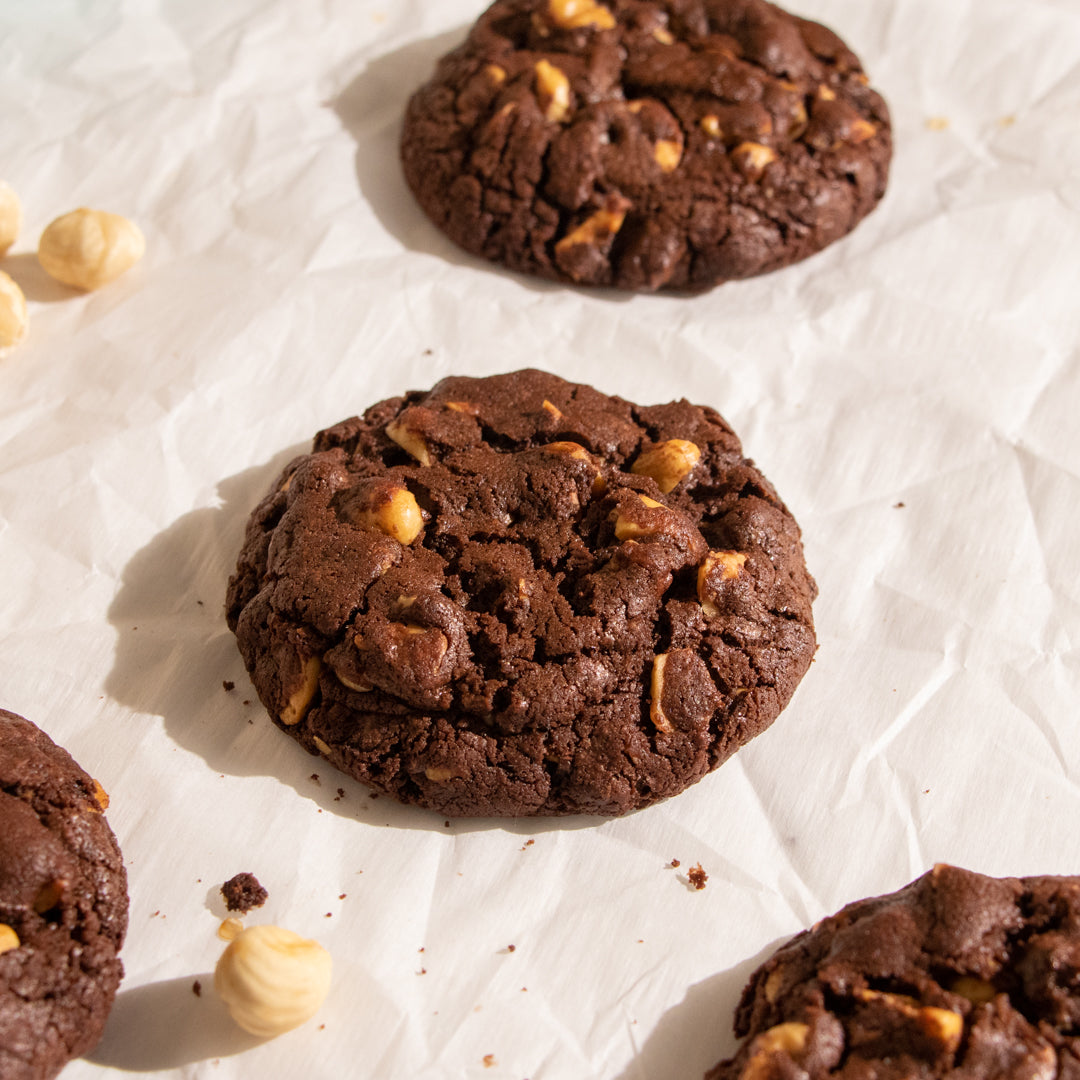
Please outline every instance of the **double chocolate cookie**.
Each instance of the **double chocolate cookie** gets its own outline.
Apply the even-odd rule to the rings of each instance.
[[[86,1053],[99,1041],[123,971],[118,955],[126,932],[128,909],[125,871],[118,845],[103,815],[108,800],[103,790],[68,755],[30,722],[0,709],[0,1076],[7,1080],[41,1080],[55,1076],[69,1059]]]
[[[747,1039],[735,1057],[710,1071],[705,1080],[816,1080],[826,1077],[860,1080],[954,1077],[975,1080],[1067,1080],[1080,1076],[1080,877],[991,878],[942,864],[898,893],[850,905],[783,947],[751,977],[736,1015],[736,1034]]]
[[[637,290],[704,290],[722,282],[768,272],[808,257],[849,232],[883,197],[891,154],[890,115],[853,54],[832,31],[758,0],[497,0],[480,18],[465,43],[441,61],[432,80],[417,92],[408,106],[401,145],[405,176],[424,211],[461,248],[510,268],[569,283]]]
[[[447,378],[430,391],[390,399],[317,435],[312,453],[293,461],[254,512],[227,596],[228,620],[260,698],[278,725],[348,774],[400,799],[450,815],[619,814],[677,793],[698,780],[771,723],[787,702],[815,653],[810,601],[817,591],[804,563],[798,527],[774,490],[742,452],[738,439],[716,411],[682,401],[644,408],[536,370],[487,378]]]

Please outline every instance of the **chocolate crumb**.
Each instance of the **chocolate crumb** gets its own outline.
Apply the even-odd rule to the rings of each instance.
[[[202,987],[200,980],[194,980],[192,987],[192,991],[196,997],[201,997]]]
[[[893,505],[895,509],[905,508],[905,504],[902,500]]]
[[[679,859],[673,858],[668,865],[670,868],[674,869],[680,867],[681,863]]]
[[[250,699],[244,699],[241,703],[245,706],[249,706],[252,704],[251,703]]]
[[[226,692],[232,692],[235,688],[235,682],[227,680],[223,680],[222,684],[223,688]]]
[[[310,780],[318,785],[320,782],[320,778],[318,773],[313,772],[310,776]]]
[[[343,893],[339,895],[338,900],[342,900],[346,899],[347,894]]]
[[[708,880],[708,876],[699,862],[688,871],[687,875],[690,883],[694,889],[699,891],[704,889]]]
[[[220,889],[225,901],[228,912],[238,911],[244,914],[255,908],[263,906],[269,894],[252,873],[242,872],[229,879]]]
[[[332,916],[332,912],[327,912],[325,915],[326,918],[331,918]]]
[[[516,946],[513,944],[509,944],[507,947],[507,951],[511,953],[512,953],[516,950]]]

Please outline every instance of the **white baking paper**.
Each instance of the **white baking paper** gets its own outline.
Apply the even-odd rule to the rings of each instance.
[[[992,874],[1080,873],[1080,737],[1075,720],[1080,678],[1080,10],[1071,0],[799,0],[798,11],[834,26],[858,52],[894,110],[897,155],[886,201],[852,236],[803,265],[694,298],[628,297],[561,289],[493,269],[458,252],[427,223],[401,185],[396,148],[404,101],[482,9],[482,0],[9,0],[0,9],[0,174],[24,199],[25,232],[1,266],[25,287],[33,323],[29,340],[0,363],[0,703],[39,723],[105,785],[131,879],[127,975],[101,1046],[64,1080],[91,1080],[125,1071],[160,1077],[550,1080],[687,1080],[733,1049],[730,1018],[747,974],[774,943],[855,898],[892,890],[943,859]],[[451,822],[377,798],[304,753],[263,716],[223,620],[223,595],[248,513],[281,465],[318,430],[404,388],[426,388],[447,373],[488,374],[534,364],[644,403],[683,397],[718,406],[797,515],[819,588],[819,656],[784,716],[718,772],[672,801],[617,821]],[[257,873],[271,898],[248,922],[276,922],[323,941],[335,960],[333,993],[315,1022],[267,1044],[234,1029],[211,990],[223,881],[242,869]],[[127,214],[147,233],[147,258],[125,278],[92,296],[77,295],[44,277],[31,254],[47,221],[81,204]],[[684,871],[699,862],[710,877],[703,892],[689,889]]]

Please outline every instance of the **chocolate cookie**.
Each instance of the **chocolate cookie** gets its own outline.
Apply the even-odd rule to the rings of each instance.
[[[68,755],[30,722],[0,709],[0,1076],[5,1080],[38,1080],[55,1076],[69,1059],[87,1053],[100,1037],[124,970],[117,955],[126,934],[128,909],[126,875],[119,848],[103,814],[108,802],[105,792]]]
[[[387,400],[317,436],[312,454],[294,460],[253,514],[227,601],[228,620],[261,699],[280,727],[345,772],[395,797],[452,815],[619,814],[682,791],[767,727],[787,702],[815,652],[810,603],[817,590],[804,565],[798,527],[767,481],[742,454],[739,441],[716,411],[681,401],[644,408],[535,370],[487,378],[446,378],[431,391]]]
[[[808,257],[849,232],[884,195],[891,152],[889,109],[869,84],[857,58],[831,30],[756,0],[497,0],[481,17],[463,44],[441,61],[432,80],[417,92],[408,106],[401,143],[405,175],[422,208],[461,248],[510,268],[569,283],[637,290],[701,291],[722,282],[765,273]]]
[[[710,1070],[705,1080],[813,1080],[833,1076],[851,1080],[895,1080],[952,1076],[969,1080],[1073,1080],[1080,1075],[1080,877],[992,878],[941,864],[897,893],[852,904],[791,941],[752,975],[736,1015],[736,1034],[747,1039],[735,1057]]]

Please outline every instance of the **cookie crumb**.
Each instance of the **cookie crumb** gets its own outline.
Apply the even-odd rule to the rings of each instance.
[[[253,909],[263,906],[268,897],[268,892],[253,874],[248,872],[240,872],[224,883],[220,889],[228,911],[246,914]]]
[[[950,125],[949,118],[942,116],[934,116],[926,119],[925,123],[925,127],[929,130],[937,132],[943,131],[948,129]]]
[[[226,692],[232,692],[235,688],[235,682],[228,680],[223,680],[222,684],[223,688]]]
[[[507,951],[511,953],[515,952],[517,947],[513,944],[509,944],[507,947]]]
[[[708,876],[699,862],[688,871],[687,875],[690,883],[694,889],[699,891],[704,889],[708,880]]]
[[[317,784],[321,783],[319,774],[313,772],[309,779],[313,782]]]
[[[482,1060],[485,1068],[490,1068],[496,1065],[496,1061],[494,1054],[485,1054]]]
[[[325,915],[326,918],[331,918],[332,916],[332,912],[327,912]]]
[[[428,970],[424,967],[422,967],[416,974],[419,976],[426,975]]]
[[[894,509],[898,509],[905,508],[906,504],[902,501],[901,501],[894,504]]]
[[[1003,128],[1007,128],[1013,126],[1018,121],[1015,115],[1010,114],[1001,117],[998,121],[998,125]]]
[[[681,860],[674,858],[668,863],[668,868],[675,869],[681,866]]]
[[[202,985],[200,980],[195,980],[192,985],[192,991],[196,997],[201,997],[202,989]]]
[[[252,704],[251,703],[250,699],[245,699],[242,701],[242,705],[246,706],[250,706]]]
[[[339,895],[338,900],[342,900],[346,899],[347,895],[347,894],[343,893]]]
[[[535,843],[535,839],[530,839],[525,842],[525,844],[519,849],[523,852],[530,846],[531,846]]]

